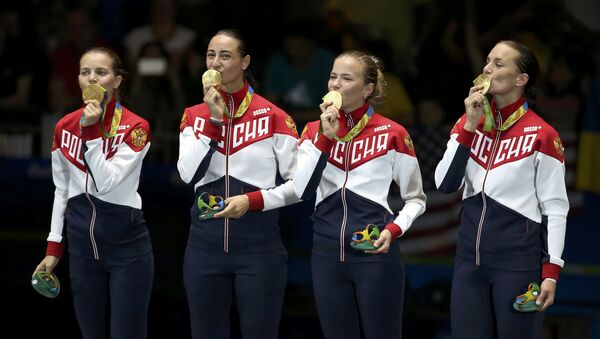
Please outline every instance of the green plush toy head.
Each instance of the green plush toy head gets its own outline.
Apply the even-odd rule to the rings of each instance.
[[[520,312],[532,312],[536,311],[540,308],[536,303],[537,298],[540,293],[540,286],[536,283],[530,283],[528,287],[528,291],[516,297],[515,301],[513,304],[514,309]]]
[[[373,245],[375,241],[379,238],[380,232],[377,226],[372,224],[368,224],[363,231],[354,232],[352,237],[352,241],[350,245],[354,249],[362,251],[367,250],[375,250],[378,248]]]
[[[34,289],[39,293],[49,298],[54,298],[58,296],[60,292],[60,283],[57,276],[53,273],[49,273],[40,271],[34,274],[31,279],[31,284]]]

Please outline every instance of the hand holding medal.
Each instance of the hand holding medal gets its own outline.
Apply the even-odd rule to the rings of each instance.
[[[107,132],[104,126],[104,120],[106,108],[108,104],[108,91],[100,85],[90,84],[83,87],[82,96],[83,100],[86,105],[83,111],[80,121],[80,125],[84,127],[93,125],[100,120],[100,127],[102,135],[106,138],[112,138],[115,136],[122,117],[122,108],[119,102],[116,103],[113,114],[110,130]]]
[[[492,79],[488,74],[480,74],[473,82],[474,86],[483,86],[483,88],[478,91],[483,97],[482,107],[485,118],[483,129],[484,132],[489,132],[493,129],[500,131],[505,131],[523,116],[528,111],[528,105],[526,101],[503,122],[500,126],[496,126],[496,122],[494,120],[489,100],[486,95],[491,85]]]
[[[213,69],[209,69],[203,73],[202,79],[204,94],[204,101],[208,106],[211,113],[212,118],[219,120],[223,120],[223,116],[225,109],[225,103],[218,90],[221,86],[223,81],[221,73]]]
[[[107,91],[101,86],[93,84],[89,84],[83,88],[82,94],[82,98],[86,106],[83,111],[80,122],[80,125],[84,127],[93,125],[97,123],[103,113],[103,108],[106,104],[107,95]]]
[[[342,105],[342,96],[339,92],[331,91],[323,97],[324,102],[320,105],[321,111],[322,109],[320,132],[329,138],[339,141],[346,142],[350,141],[362,131],[369,121],[374,112],[373,108],[370,106],[362,117],[343,137],[338,137],[337,132],[339,128],[339,110]]]
[[[339,110],[342,104],[342,96],[339,92],[335,91],[330,91],[322,98],[323,102],[320,106],[322,113],[320,117],[321,119],[321,127],[324,135],[331,139],[335,138],[337,132],[339,128]]]
[[[475,79],[473,81],[474,86],[483,86],[483,88],[477,91],[483,95],[483,111],[485,115],[484,130],[486,132],[490,132],[492,127],[493,119],[493,115],[491,111],[490,103],[486,96],[491,84],[492,79],[488,74],[482,73]]]

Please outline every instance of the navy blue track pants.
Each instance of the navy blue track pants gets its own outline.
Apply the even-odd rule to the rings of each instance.
[[[190,313],[192,338],[227,339],[230,333],[230,314],[232,302],[236,304],[239,316],[241,333],[244,339],[277,339],[287,279],[287,254],[283,248],[271,252],[231,254],[222,252],[210,252],[187,245],[184,262],[184,282]]]
[[[365,339],[400,339],[402,335],[402,322],[405,282],[405,271],[399,251],[393,253],[379,254],[386,257],[386,261],[368,262],[341,262],[335,259],[312,255],[312,272],[314,293],[319,318],[325,338],[330,339],[361,339],[361,328]]]
[[[526,271],[509,271],[480,267],[457,256],[455,263],[451,297],[451,323],[453,338],[470,339],[492,338],[499,339],[540,339],[543,322],[544,312],[521,313],[514,310],[512,305],[517,295],[524,293],[531,282],[539,282],[541,274],[540,270]]]
[[[154,271],[154,254],[150,252],[145,255],[123,259],[97,260],[88,257],[73,255],[69,255],[70,279],[76,316],[84,338],[89,339],[104,339],[109,337],[113,339],[142,339],[147,337],[148,311],[153,283]]]

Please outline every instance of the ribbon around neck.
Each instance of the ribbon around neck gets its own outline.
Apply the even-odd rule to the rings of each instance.
[[[484,132],[490,132],[493,126],[494,130],[505,131],[513,125],[526,113],[528,109],[528,105],[526,101],[516,110],[503,122],[501,126],[496,126],[495,120],[492,113],[491,106],[488,99],[484,96],[483,108],[485,116],[485,120],[483,128]]]

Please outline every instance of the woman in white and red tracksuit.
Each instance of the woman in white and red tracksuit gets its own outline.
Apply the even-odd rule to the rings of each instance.
[[[277,211],[259,211],[273,205],[284,205],[299,201],[294,192],[291,180],[295,170],[298,137],[294,121],[282,110],[256,93],[246,80],[244,72],[251,62],[244,43],[237,31],[223,29],[211,38],[207,50],[206,67],[222,73],[222,85],[218,88],[206,86],[204,103],[185,109],[180,128],[180,152],[177,166],[182,180],[194,187],[195,197],[191,210],[191,226],[184,261],[184,283],[190,311],[192,338],[229,338],[231,305],[235,302],[241,323],[240,328],[244,338],[266,339],[277,338],[287,277],[287,255],[280,237]],[[201,220],[196,200],[204,193],[223,197],[228,208],[210,219]],[[286,182],[275,188],[262,193],[257,189],[267,189],[275,187],[278,174]]]
[[[296,193],[299,197],[308,198],[317,191],[316,206],[313,216],[314,228],[312,258],[312,272],[314,292],[320,322],[326,338],[359,339],[362,330],[366,339],[401,338],[405,279],[405,273],[399,246],[394,240],[406,232],[416,218],[424,212],[426,203],[419,166],[410,136],[401,125],[374,112],[370,102],[383,99],[384,79],[380,60],[357,50],[343,53],[335,59],[327,87],[342,94],[342,105],[339,110],[328,101],[321,105],[321,120],[309,123],[303,131],[299,147],[297,171],[293,181]],[[358,251],[350,247],[353,233],[364,229],[367,224],[378,224],[382,232],[375,244],[379,249],[372,251]],[[394,216],[387,202],[391,182],[397,183],[405,204],[398,216]]]
[[[492,97],[489,124],[485,123],[484,107],[487,100],[481,92],[483,85],[476,85],[470,88],[469,95],[464,101],[466,113],[455,124],[443,158],[438,165],[435,176],[437,187],[443,192],[454,192],[463,188],[463,199],[451,297],[451,318],[453,337],[458,338],[540,338],[544,312],[553,302],[559,273],[564,263],[561,257],[564,245],[567,215],[569,207],[565,185],[564,149],[556,131],[536,114],[528,105],[525,95],[534,85],[538,72],[538,60],[528,47],[513,41],[500,41],[489,53],[483,72],[492,78],[489,91]],[[539,312],[519,313],[512,306],[516,296],[526,291],[528,284],[541,281],[541,292],[538,298]]]
[[[56,187],[51,223],[51,229],[48,237],[46,256],[34,270],[51,272],[62,258],[66,240],[69,257],[70,278],[76,316],[84,338],[147,338],[147,316],[154,274],[154,261],[149,233],[141,209],[142,202],[137,190],[143,160],[150,146],[149,137],[150,129],[147,121],[122,106],[119,101],[118,90],[123,81],[123,72],[120,59],[113,51],[105,48],[93,48],[83,54],[80,61],[79,83],[82,88],[88,85],[100,85],[106,89],[106,101],[102,104],[95,100],[87,100],[84,107],[66,115],[56,125],[52,150],[52,163],[53,181]],[[66,239],[62,235],[66,227]]]

